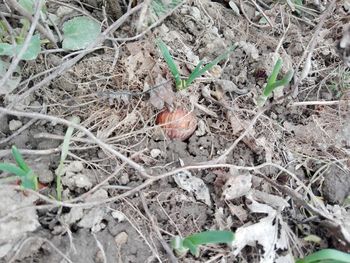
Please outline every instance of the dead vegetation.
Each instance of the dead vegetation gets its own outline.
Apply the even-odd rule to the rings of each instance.
[[[75,51],[64,50],[58,41],[44,43],[36,60],[18,62],[20,69],[19,79],[10,91],[0,86],[0,162],[10,162],[11,146],[16,144],[44,186],[41,190],[19,191],[19,186],[0,182],[0,261],[7,262],[101,262],[290,262],[323,248],[333,248],[350,253],[349,201],[350,189],[350,144],[349,75],[347,62],[349,58],[349,31],[346,25],[350,7],[349,1],[301,1],[303,6],[297,7],[294,1],[198,1],[119,1],[112,9],[113,1],[50,1],[45,2],[48,12],[58,19],[55,26],[38,17],[36,29],[48,39],[59,38],[60,26],[71,18],[82,15],[89,16],[101,24],[101,34],[86,48]],[[213,229],[234,231],[236,236],[232,246],[216,245],[203,246],[198,259],[189,254],[178,259],[168,245],[173,236],[185,237],[194,233]],[[165,42],[183,76],[188,76],[200,61],[210,62],[233,44],[237,44],[237,49],[186,89],[177,91],[171,72],[156,46],[157,37]],[[169,139],[156,121],[157,115],[164,109],[184,109],[197,117],[197,128],[191,137],[183,141]],[[294,77],[290,85],[275,91],[263,107],[257,107],[257,101],[278,58],[283,60],[282,75],[294,68]],[[62,180],[62,200],[57,199],[57,183],[55,175],[67,127],[74,127]],[[20,18],[29,16],[14,7],[14,1],[5,0],[0,6],[1,21],[16,29]],[[82,121],[78,125],[67,120],[74,115]],[[11,64],[15,60],[1,55],[2,62]],[[0,77],[14,80],[17,75],[5,76],[0,67]],[[0,181],[9,176],[5,173],[0,173]]]

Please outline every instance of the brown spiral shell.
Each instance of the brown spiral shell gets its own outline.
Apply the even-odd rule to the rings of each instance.
[[[156,120],[156,124],[161,125],[161,127],[169,138],[173,140],[179,140],[183,141],[190,137],[194,132],[197,126],[197,120],[195,115],[191,112],[189,112],[183,109],[176,109],[172,112],[166,109],[158,114]]]

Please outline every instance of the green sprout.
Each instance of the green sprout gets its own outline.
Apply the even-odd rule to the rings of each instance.
[[[174,78],[175,79],[176,89],[179,90],[185,89],[191,85],[194,80],[202,75],[207,71],[217,64],[221,61],[227,58],[230,53],[234,51],[236,47],[235,45],[231,46],[228,50],[221,55],[219,56],[209,63],[202,67],[203,63],[201,60],[187,79],[182,79],[180,75],[180,73],[167,47],[164,42],[160,39],[156,39],[158,40],[156,42],[168,66],[170,71]]]
[[[263,106],[268,98],[272,93],[273,91],[279,87],[283,87],[287,85],[291,80],[293,76],[294,72],[293,70],[289,70],[285,76],[281,79],[277,80],[278,75],[282,67],[282,60],[279,58],[275,64],[275,65],[272,72],[267,81],[267,84],[264,89],[262,95],[258,98],[257,103],[259,107]]]
[[[321,250],[316,252],[312,254],[301,259],[296,260],[296,263],[349,263],[350,261],[350,254],[342,252],[338,250],[332,249],[323,249]]]
[[[68,154],[69,150],[69,146],[72,134],[73,134],[74,128],[71,126],[69,126],[64,137],[64,140],[62,145],[60,161],[58,167],[55,172],[56,176],[56,186],[57,200],[61,201],[62,199],[62,186],[61,179],[65,172],[64,167],[64,163]],[[74,124],[78,124],[80,121],[79,117],[74,116],[71,120]]]
[[[174,237],[171,241],[171,246],[175,251],[178,256],[184,256],[189,250],[194,257],[199,257],[199,250],[198,246],[206,244],[215,244],[222,243],[231,244],[234,239],[234,233],[230,231],[206,231],[198,233],[189,236],[185,238],[182,238],[178,236]]]
[[[0,163],[0,171],[6,172],[10,173],[15,174],[15,177],[5,178],[10,180],[15,179],[20,179],[20,184],[22,188],[27,189],[38,190],[38,177],[33,171],[25,162],[22,156],[16,146],[12,146],[12,154],[17,164],[17,166],[10,163]]]

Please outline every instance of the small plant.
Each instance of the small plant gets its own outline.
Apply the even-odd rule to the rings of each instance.
[[[210,244],[215,244],[222,243],[231,244],[234,239],[234,233],[230,231],[206,231],[197,233],[184,238],[177,236],[171,241],[171,246],[175,251],[178,256],[182,256],[186,255],[189,250],[195,257],[199,257],[199,245]]]
[[[257,103],[259,107],[263,106],[268,98],[272,93],[273,91],[279,87],[283,87],[287,85],[291,80],[294,74],[293,70],[289,70],[285,76],[281,79],[277,80],[278,75],[282,67],[282,60],[279,58],[275,64],[273,70],[271,74],[268,78],[267,83],[263,91],[262,95],[258,98]]]
[[[22,156],[16,146],[12,146],[12,154],[17,164],[17,166],[9,163],[0,163],[0,171],[2,171],[10,173],[15,174],[15,177],[11,178],[5,178],[10,180],[12,179],[16,180],[18,179],[20,180],[20,184],[22,188],[27,189],[38,190],[38,176],[29,167],[25,162]]]
[[[62,47],[66,50],[77,50],[86,48],[95,41],[99,34],[101,29],[100,23],[93,20],[88,17],[80,16],[72,19],[63,23],[63,36]],[[0,56],[14,57],[18,56],[23,48],[27,33],[28,33],[31,26],[31,22],[22,16],[19,21],[18,26],[12,29],[6,26],[6,22],[0,19]],[[42,27],[41,23],[46,24],[47,38],[42,38],[44,33],[35,32],[30,38],[28,46],[19,59],[27,61],[36,59],[42,50],[42,45],[51,42],[54,44],[62,39],[56,41],[54,36],[48,26],[56,23],[57,29],[59,21],[53,22],[59,19],[53,14],[49,13],[44,3],[40,8],[40,19],[38,25]],[[0,95],[5,93],[6,94],[15,89],[21,80],[20,76],[21,72],[20,65],[16,69],[16,76],[9,77],[6,82],[0,85]],[[27,13],[34,14],[35,10],[35,4],[39,1],[31,0],[19,0],[18,5],[22,7]],[[6,59],[0,58],[0,81],[4,76],[9,68],[9,64]],[[51,19],[54,17],[58,19]]]
[[[296,263],[349,263],[350,261],[350,254],[342,252],[338,250],[332,249],[323,249],[321,250],[316,252],[312,254],[301,259],[296,260]]]
[[[236,46],[231,46],[226,52],[219,56],[209,63],[202,67],[203,63],[201,60],[187,79],[181,79],[179,70],[178,69],[167,47],[164,42],[160,39],[156,39],[158,40],[156,42],[169,68],[169,69],[175,80],[176,88],[178,90],[186,89],[188,87],[192,84],[194,80],[202,75],[207,71],[217,64],[221,61],[227,58],[229,54],[235,50]]]

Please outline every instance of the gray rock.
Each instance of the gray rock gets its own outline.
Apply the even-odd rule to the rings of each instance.
[[[9,188],[0,188],[0,195],[1,199],[0,206],[0,219],[6,216],[8,217],[0,222],[0,259],[4,257],[12,250],[19,240],[27,236],[27,234],[36,230],[40,225],[36,211],[35,206],[33,206],[33,202],[37,200],[36,196],[30,194],[24,195],[22,191],[17,191],[13,189]],[[28,207],[28,208],[17,211],[20,207]]]
[[[336,203],[343,203],[346,197],[350,195],[350,173],[347,171],[341,169],[337,166],[333,165],[326,171],[324,175],[323,192],[325,198],[328,202],[333,204]]]

